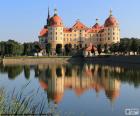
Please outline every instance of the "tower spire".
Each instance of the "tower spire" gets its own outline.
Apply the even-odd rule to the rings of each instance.
[[[56,8],[54,10],[54,15],[57,15],[57,11],[58,12]]]
[[[50,18],[50,11],[48,6],[48,18]]]
[[[49,26],[50,20],[50,11],[48,6],[48,13],[47,22],[47,26]]]
[[[96,23],[98,23],[99,19],[97,17],[96,19]]]
[[[112,16],[112,9],[110,9],[110,16]]]

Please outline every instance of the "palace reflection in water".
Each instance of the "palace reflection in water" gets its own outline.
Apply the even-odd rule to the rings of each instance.
[[[61,100],[62,101],[65,90],[69,89],[73,90],[76,94],[78,96],[82,95],[85,92],[91,89],[95,90],[96,93],[99,93],[102,89],[105,93],[105,94],[107,97],[111,102],[116,100],[120,93],[121,81],[119,78],[120,77],[116,74],[124,73],[125,69],[119,67],[115,67],[96,65],[88,65],[86,64],[82,66],[66,65],[59,65],[55,64],[57,65],[39,65],[36,67],[37,69],[38,76],[41,87],[46,91],[47,91],[48,99],[53,101],[58,104]],[[117,76],[116,77],[116,78],[113,77]]]
[[[54,64],[56,65],[48,64],[39,64],[41,65],[25,66],[20,66],[22,65],[14,66],[6,66],[0,65],[0,73],[7,73],[10,80],[14,80],[23,72],[26,79],[29,80],[30,78],[30,70],[34,70],[35,74],[35,77],[38,78],[41,87],[46,93],[49,101],[53,101],[54,103],[58,104],[62,101],[64,94],[65,90],[73,90],[77,96],[79,96],[83,95],[86,91],[91,90],[95,90],[95,91],[97,95],[100,91],[104,91],[105,94],[108,99],[112,102],[116,100],[119,96],[122,82],[125,82],[130,83],[134,85],[134,87],[138,87],[140,84],[140,78],[139,80],[140,75],[140,71],[116,66],[87,64],[80,65],[60,64]]]

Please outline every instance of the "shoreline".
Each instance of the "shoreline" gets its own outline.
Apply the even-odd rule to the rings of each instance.
[[[85,63],[89,63],[98,64],[96,63],[103,64],[128,64],[126,65],[133,64],[140,65],[140,56],[117,56],[101,57],[84,57],[86,58],[74,57],[75,58],[68,56],[69,57],[65,57],[59,56],[61,57],[7,57],[3,59],[0,59],[0,63],[4,64],[4,65],[21,64],[25,64],[26,66],[26,64],[30,65],[37,64],[46,64],[50,63],[54,64],[58,63],[57,64],[67,63],[78,64]]]

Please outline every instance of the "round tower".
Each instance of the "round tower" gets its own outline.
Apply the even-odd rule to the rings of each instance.
[[[61,19],[58,15],[57,13],[57,9],[55,9],[54,12],[54,16],[50,18],[48,29],[48,43],[51,43],[53,51],[54,50],[56,49],[56,45],[58,44],[62,44],[63,47],[63,24]]]
[[[109,44],[118,43],[120,42],[120,30],[118,21],[116,19],[112,14],[112,10],[110,10],[110,15],[106,20],[104,26],[104,38],[105,42]]]

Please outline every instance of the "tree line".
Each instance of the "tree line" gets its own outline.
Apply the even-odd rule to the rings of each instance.
[[[48,56],[52,54],[52,47],[50,43],[46,43],[45,45],[42,45],[38,42],[22,43],[24,44],[15,41],[13,40],[10,40],[6,41],[1,41],[0,44],[0,56],[32,56],[35,54],[33,53],[38,53],[42,50],[45,50],[46,55],[48,55]],[[102,53],[109,54],[107,53],[116,54],[123,54],[121,55],[130,54],[132,51],[134,55],[136,54],[140,54],[140,39],[136,38],[122,38],[120,42],[121,43],[118,43],[110,45],[104,44],[106,45],[100,45],[100,44],[96,46],[98,51],[99,55]],[[63,51],[62,44],[57,44],[56,47],[55,51],[57,55],[61,55],[65,56],[72,55],[75,50],[77,50],[77,51],[82,48],[84,48],[83,49],[87,47],[86,45],[83,47],[79,45],[79,46],[72,47],[72,44],[68,44],[64,45],[64,49]],[[93,50],[90,52],[94,53],[95,51]]]

